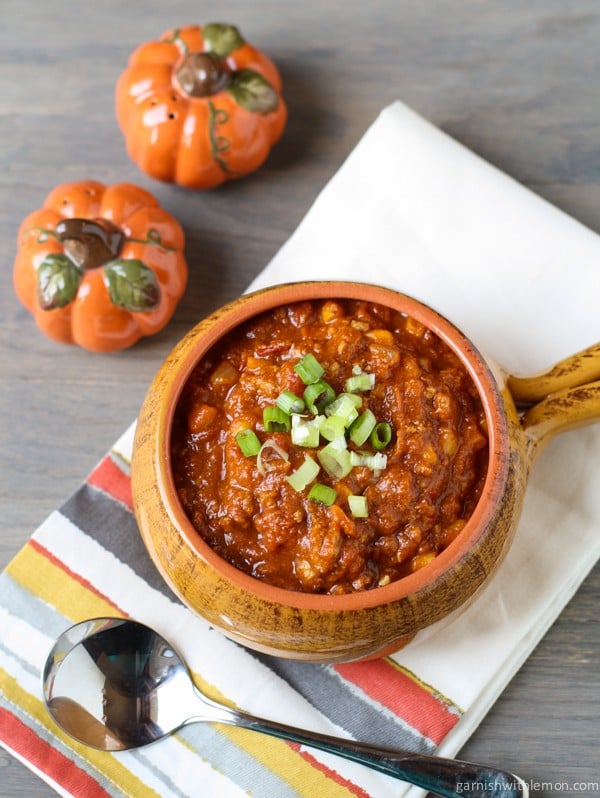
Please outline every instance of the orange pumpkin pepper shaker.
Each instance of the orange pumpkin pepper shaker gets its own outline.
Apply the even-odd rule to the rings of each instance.
[[[18,248],[13,271],[14,288],[21,302],[33,315],[38,326],[49,337],[60,342],[79,345],[91,351],[107,352],[123,349],[162,329],[170,319],[185,289],[188,271],[183,252],[185,235],[178,222],[162,208],[149,192],[130,184],[105,185],[95,181],[86,180],[59,185],[51,191],[41,208],[28,215],[21,224],[18,236]]]
[[[142,170],[153,178],[196,189],[210,189],[228,180],[245,176],[259,168],[283,132],[287,119],[287,108],[281,96],[281,80],[277,69],[269,57],[245,41],[237,28],[230,25],[214,23],[203,26],[188,26],[166,32],[160,40],[143,44],[131,55],[128,66],[119,79],[116,88],[116,112],[119,125],[125,137],[128,153]]]

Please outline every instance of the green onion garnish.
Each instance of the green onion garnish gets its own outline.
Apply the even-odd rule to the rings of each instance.
[[[322,380],[318,380],[308,385],[304,391],[303,396],[303,400],[309,411],[315,414],[323,412],[324,408],[332,402],[336,397],[335,392],[331,386],[326,382]]]
[[[310,499],[328,506],[330,506],[334,503],[338,493],[332,488],[326,485],[320,483],[316,483],[309,492],[308,497]]]
[[[257,455],[261,448],[261,443],[255,432],[251,429],[247,428],[241,430],[235,435],[235,439],[244,456],[249,457]]]
[[[348,378],[345,383],[345,387],[347,392],[360,391],[367,391],[373,388],[375,381],[375,374],[360,373]]]
[[[276,404],[281,410],[289,415],[294,413],[298,414],[303,412],[305,408],[305,404],[303,399],[289,390],[285,390],[276,398]]]
[[[368,518],[368,506],[366,497],[362,495],[348,495],[348,503],[352,516],[356,518]]]
[[[344,477],[351,471],[352,467],[350,455],[350,451],[346,448],[344,439],[338,438],[328,444],[316,454],[322,466],[327,473],[335,478],[340,479]]]
[[[326,370],[322,366],[311,353],[307,353],[294,367],[296,372],[303,382],[307,385],[317,382],[322,377]]]
[[[351,451],[350,454],[351,467],[359,466],[363,466],[368,468],[373,471],[381,471],[387,466],[387,455],[378,452],[372,455],[366,453],[362,453]]]
[[[298,415],[291,415],[291,439],[294,444],[305,447],[316,448],[319,444],[319,429],[324,417],[322,416],[317,416],[311,419],[306,419],[302,416]]]
[[[273,466],[265,462],[264,457],[265,452],[271,450],[278,456],[285,461],[289,461],[289,454],[273,439],[267,439],[261,446],[256,459],[257,470],[263,477],[267,471],[272,470]]]
[[[332,441],[345,435],[345,420],[338,416],[333,415],[324,419],[319,429],[320,435],[328,441]]]
[[[325,408],[326,415],[330,416],[334,415],[343,419],[346,429],[358,416],[358,412],[357,408],[362,404],[362,399],[354,394],[342,393],[332,402]],[[359,399],[359,405],[356,404],[356,399]]]
[[[290,416],[278,407],[276,406],[269,407],[265,407],[263,411],[263,423],[264,427],[267,432],[282,432],[289,431],[291,426]]]
[[[390,443],[392,436],[392,430],[391,425],[387,422],[378,422],[373,429],[370,435],[370,442],[374,449],[379,451],[385,448]]]
[[[322,379],[325,369],[310,352],[293,367],[305,385],[302,398],[290,390],[284,390],[277,398],[274,405],[263,409],[263,428],[268,432],[290,432],[291,443],[297,446],[316,449],[317,459],[305,454],[303,464],[285,478],[289,485],[298,492],[304,491],[317,477],[321,468],[334,479],[342,479],[350,473],[353,467],[363,466],[377,473],[387,467],[387,456],[381,452],[391,441],[393,429],[388,422],[378,422],[373,412],[368,407],[361,413],[363,399],[360,393],[373,389],[376,375],[363,372],[358,363],[352,367],[352,376],[345,381],[345,391],[337,395],[331,385]],[[247,428],[239,431],[234,437],[245,457],[256,456],[257,471],[263,476],[276,465],[270,462],[275,455],[288,461],[289,455],[273,437],[261,443],[254,430]],[[330,506],[337,500],[337,490],[322,483],[314,483],[307,495],[309,499]],[[348,498],[348,509],[354,518],[368,518],[368,504],[365,496],[350,494]],[[369,441],[375,452],[348,448],[347,438],[357,447],[362,447]],[[264,453],[269,450],[269,462],[265,462]],[[322,440],[329,441],[322,447]]]
[[[305,489],[310,482],[312,482],[319,472],[320,468],[318,464],[309,456],[305,454],[305,459],[301,466],[290,475],[284,478],[290,484],[293,489],[299,492]]]
[[[349,434],[351,441],[358,446],[362,446],[369,438],[369,437],[376,427],[377,421],[374,414],[371,410],[367,409],[350,425]]]

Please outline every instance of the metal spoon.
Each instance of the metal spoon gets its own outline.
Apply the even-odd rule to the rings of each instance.
[[[490,767],[381,747],[304,730],[253,716],[245,712],[224,706],[201,694],[192,681],[187,667],[172,646],[152,629],[138,622],[114,618],[96,618],[74,625],[61,635],[48,655],[43,674],[43,693],[48,710],[65,732],[86,745],[103,750],[125,750],[156,741],[189,723],[200,721],[224,723],[249,729],[335,754],[391,776],[419,786],[439,795],[452,797],[468,795],[472,798],[527,798],[528,786],[516,775]]]

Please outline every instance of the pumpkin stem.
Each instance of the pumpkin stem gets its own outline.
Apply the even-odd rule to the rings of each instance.
[[[97,268],[116,258],[120,251],[125,237],[122,231],[109,220],[101,219],[70,218],[62,220],[56,225],[55,232],[58,239],[63,243],[64,251],[80,270],[87,270]]]
[[[177,65],[173,74],[175,82],[183,93],[193,97],[205,97],[213,95],[226,88],[230,84],[232,77],[232,72],[225,60],[211,53],[205,52],[195,52],[184,57]]]

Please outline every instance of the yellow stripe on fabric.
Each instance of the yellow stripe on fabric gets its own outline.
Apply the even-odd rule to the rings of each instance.
[[[7,569],[11,577],[21,585],[55,608],[59,613],[75,622],[87,618],[118,615],[113,604],[103,599],[37,550],[31,545],[26,545],[11,562]],[[297,791],[298,795],[308,798],[326,793],[329,798],[348,798],[356,793],[339,784],[312,766],[297,752],[283,741],[271,738],[266,742],[265,735],[247,730],[218,725],[218,730],[280,779]],[[194,679],[200,688],[213,698],[227,704],[232,705],[224,696],[217,695],[214,687],[194,673]]]
[[[23,689],[9,673],[0,667],[0,682],[6,686],[6,694],[15,706],[24,711],[37,722],[32,727],[36,732],[36,725],[40,725],[49,732],[50,736],[59,740],[69,749],[75,752],[88,767],[83,766],[89,773],[100,775],[107,779],[125,795],[134,798],[142,797],[147,798],[160,798],[159,794],[136,776],[113,755],[80,744],[62,731],[51,719],[42,701]]]
[[[75,577],[53,562],[29,544],[24,547],[8,565],[7,570],[11,577],[23,587],[52,606],[61,614],[74,621],[96,617],[122,615],[113,603],[103,598]]]
[[[338,783],[314,767],[308,762],[288,744],[281,740],[242,728],[223,726],[219,731],[295,790],[299,796],[307,798],[324,795],[328,798],[346,798],[356,796],[356,792]]]
[[[432,696],[445,704],[449,707],[455,709],[461,716],[466,711],[436,688],[421,679],[411,670],[395,661],[393,658],[387,657],[385,658],[393,667],[419,686],[421,688]]]
[[[356,792],[336,782],[315,768],[286,742],[255,731],[215,723],[213,727],[230,740],[233,744],[242,749],[285,783],[292,787],[299,795],[307,798],[327,794],[327,798],[349,798],[349,796],[356,796]],[[234,704],[197,673],[193,673],[193,679],[200,691],[204,693],[216,701],[235,708]]]

